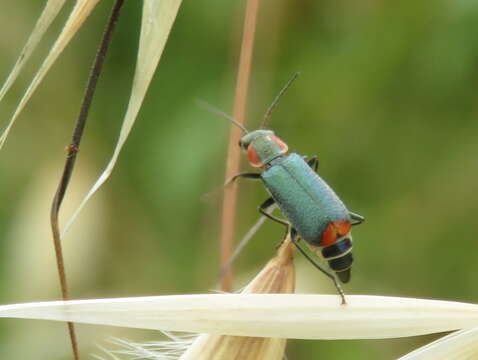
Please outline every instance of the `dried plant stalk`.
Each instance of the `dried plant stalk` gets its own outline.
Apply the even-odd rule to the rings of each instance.
[[[279,360],[283,358],[287,339],[232,336],[220,335],[210,335],[204,334],[199,336],[191,346],[183,355],[179,360],[232,360],[236,359],[247,360]],[[293,263],[293,246],[288,237],[279,249],[276,257],[269,261],[263,269],[242,292],[243,294],[258,293],[293,293],[295,289],[295,271]]]
[[[88,117],[89,112],[95,92],[97,83],[102,70],[105,58],[110,44],[112,40],[112,35],[119,17],[124,1],[125,0],[116,0],[107,23],[98,51],[95,58],[81,106],[80,113],[76,121],[71,144],[67,147],[68,151],[62,175],[56,192],[53,201],[50,214],[53,240],[59,277],[62,296],[63,300],[69,300],[69,292],[60,235],[59,214],[62,202],[69,184],[73,171],[77,154],[79,149],[83,133]],[[72,322],[67,323],[74,359],[80,360],[77,338],[75,328]]]
[[[234,104],[233,117],[239,124],[244,124],[249,80],[250,76],[255,34],[257,16],[259,4],[259,0],[248,0],[246,8],[243,29],[243,36],[237,78]],[[237,184],[233,183],[229,187],[225,189],[224,195],[222,217],[222,232],[220,240],[220,246],[221,252],[220,257],[221,271],[222,275],[221,280],[221,290],[230,292],[232,288],[232,270],[230,266],[230,261],[232,253],[235,215],[237,195]],[[230,132],[225,177],[226,180],[231,178],[239,172],[240,154],[240,150],[237,145],[241,135],[240,128],[233,126]]]

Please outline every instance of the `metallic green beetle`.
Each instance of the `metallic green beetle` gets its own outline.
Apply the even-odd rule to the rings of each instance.
[[[271,195],[259,208],[260,212],[273,220],[290,227],[292,241],[306,258],[317,268],[332,279],[345,305],[344,293],[335,276],[312,259],[298,244],[298,240],[302,238],[314,249],[321,248],[320,255],[327,260],[330,267],[342,282],[346,283],[351,279],[352,251],[351,227],[364,221],[364,217],[350,212],[336,194],[317,173],[318,161],[316,157],[307,159],[295,153],[287,154],[288,146],[270,130],[256,130],[248,133],[244,127],[240,126],[246,133],[240,141],[239,145],[246,152],[251,166],[262,169],[262,173],[242,173],[235,176],[231,181],[240,178],[261,179]],[[288,220],[288,222],[271,215],[267,211],[275,202]]]

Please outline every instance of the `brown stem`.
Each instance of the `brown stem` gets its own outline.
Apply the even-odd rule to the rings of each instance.
[[[50,215],[52,232],[58,271],[60,280],[61,291],[63,300],[69,300],[69,294],[65,268],[61,242],[60,230],[58,221],[60,208],[72,174],[77,154],[79,150],[81,140],[96,87],[104,62],[105,56],[112,39],[112,35],[123,5],[124,0],[116,0],[107,24],[91,70],[80,111],[73,133],[71,144],[67,148],[67,156],[62,176],[53,200]],[[80,360],[79,354],[77,340],[73,323],[67,322],[74,358],[74,360]]]
[[[245,113],[253,50],[255,35],[256,23],[259,4],[259,0],[247,0],[243,30],[243,34],[236,86],[233,114],[233,118],[239,123],[244,124],[245,118]],[[221,269],[226,269],[232,253],[232,248],[237,195],[237,184],[234,184],[225,189],[223,204],[222,221],[222,232],[220,241],[221,255],[220,261]],[[237,144],[241,135],[240,128],[233,126],[230,132],[225,177],[228,180],[239,172],[240,154],[240,150]],[[232,271],[229,266],[221,281],[221,290],[228,292],[232,290]]]

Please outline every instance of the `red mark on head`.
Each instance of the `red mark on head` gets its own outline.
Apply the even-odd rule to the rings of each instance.
[[[279,147],[282,153],[286,153],[288,150],[288,145],[285,143],[279,138],[273,135],[270,135],[269,137],[271,140],[273,142]]]
[[[264,165],[258,155],[252,143],[248,146],[247,153],[248,159],[250,164],[254,167],[259,168],[263,167]]]

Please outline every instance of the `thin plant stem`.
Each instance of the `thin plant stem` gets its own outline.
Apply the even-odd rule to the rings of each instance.
[[[233,113],[233,117],[239,124],[244,124],[248,89],[255,35],[259,0],[247,0],[243,30],[243,34],[236,85]],[[237,184],[233,183],[229,187],[225,189],[222,216],[222,231],[220,241],[220,269],[227,269],[221,280],[221,290],[227,292],[232,291],[232,269],[227,266],[231,257],[233,245],[234,223],[235,219],[237,196]],[[240,154],[240,150],[238,145],[241,135],[241,130],[237,127],[231,127],[228,149],[228,153],[226,165],[225,179],[229,179],[239,172]]]
[[[76,158],[79,149],[82,136],[86,123],[98,80],[101,73],[107,51],[111,42],[114,29],[119,17],[124,0],[116,0],[107,24],[91,70],[80,110],[73,133],[71,144],[67,148],[67,156],[62,176],[53,200],[50,215],[53,239],[63,301],[69,299],[69,292],[62,249],[59,222],[59,211],[73,171]],[[67,323],[74,359],[76,360],[80,359],[76,334],[74,324],[70,322]]]
[[[232,266],[234,262],[262,225],[266,222],[268,218],[262,214],[256,222],[248,231],[240,241],[236,247],[233,253],[229,259],[229,261],[224,269],[222,269],[220,275],[219,280],[219,284],[226,271]],[[270,208],[265,211],[270,214],[277,206],[275,205]]]

